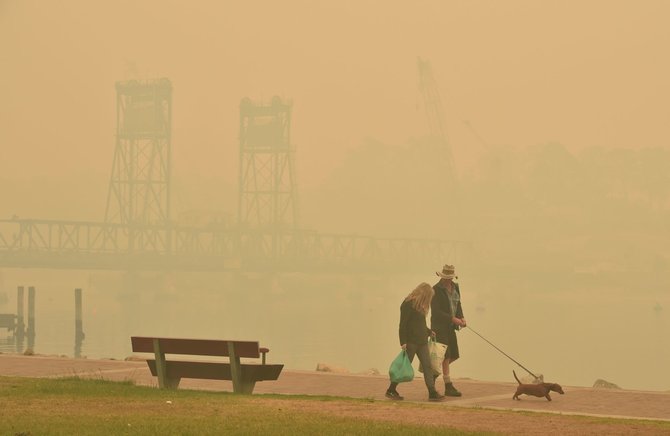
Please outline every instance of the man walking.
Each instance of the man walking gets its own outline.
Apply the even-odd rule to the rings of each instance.
[[[454,265],[444,265],[442,272],[435,272],[441,278],[433,287],[435,294],[431,303],[431,328],[436,334],[436,341],[447,345],[447,351],[442,365],[446,396],[459,397],[463,394],[454,387],[450,377],[450,364],[459,358],[459,352],[456,331],[462,327],[466,327],[466,322],[464,318],[460,298],[460,291],[458,283],[452,281],[456,278]]]

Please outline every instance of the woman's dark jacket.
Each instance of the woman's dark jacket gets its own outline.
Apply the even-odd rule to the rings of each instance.
[[[427,339],[431,332],[428,328],[426,322],[426,316],[414,308],[411,301],[404,301],[400,307],[400,312],[399,337],[401,345],[409,343],[410,344],[422,345],[427,343]]]
[[[452,317],[463,318],[463,313],[460,301],[460,291],[458,283],[453,282],[454,290],[459,296],[459,301],[456,308],[455,313],[452,313],[451,305],[449,299],[446,287],[439,282],[433,286],[435,294],[431,302],[431,329],[436,332],[439,343],[442,336],[446,336],[449,330],[456,330],[457,326],[452,323]],[[446,341],[442,343],[448,343]]]

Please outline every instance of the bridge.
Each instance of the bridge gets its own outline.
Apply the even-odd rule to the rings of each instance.
[[[281,232],[233,229],[210,230],[196,228],[148,225],[144,226],[105,223],[47,220],[16,219],[12,220],[0,220],[0,266],[10,268],[42,268],[112,270],[259,271],[370,272],[404,272],[425,269],[426,265],[438,263],[445,259],[457,259],[470,248],[468,242],[400,238],[388,239],[354,235],[323,234],[301,230]],[[280,252],[273,251],[271,247],[282,247]]]
[[[171,218],[171,145],[172,83],[168,79],[117,82],[117,120],[116,145],[104,222],[94,222],[27,219],[0,219],[0,268],[46,268],[141,271],[149,270],[210,271],[340,272],[348,273],[425,271],[426,266],[459,261],[470,249],[468,242],[403,238],[380,238],[350,234],[325,234],[303,229],[298,225],[297,190],[293,170],[295,150],[290,141],[291,103],[276,97],[268,104],[256,104],[245,98],[240,104],[240,167],[237,223],[233,225],[214,222],[202,227],[181,226]]]

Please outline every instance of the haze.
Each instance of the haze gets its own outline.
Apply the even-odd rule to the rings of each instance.
[[[276,95],[293,101],[292,142],[295,146],[301,227],[321,232],[469,241],[474,251],[457,266],[467,321],[503,348],[563,384],[590,385],[600,377],[630,388],[669,390],[670,288],[670,131],[666,128],[670,112],[670,3],[663,1],[506,2],[458,1],[385,2],[381,1],[182,2],[178,1],[0,1],[0,217],[103,221],[115,141],[117,80],[167,78],[173,83],[173,215],[177,220],[211,211],[231,219],[237,216],[239,105],[241,98],[267,102]],[[246,336],[241,319],[212,321],[219,313],[208,302],[225,311],[246,310],[251,303],[264,316],[251,330],[269,340],[288,367],[312,369],[322,359],[357,371],[376,366],[384,373],[397,348],[398,305],[419,281],[434,281],[434,272],[452,259],[435,259],[420,276],[371,275],[367,278],[302,275],[274,278],[269,301],[250,299],[249,294],[264,294],[267,281],[236,277],[189,276],[173,278],[174,306],[138,327],[158,333],[217,337],[222,329]],[[97,287],[96,314],[107,304],[109,321],[122,298],[112,296],[119,277],[101,273],[0,269],[6,299],[0,311],[12,311],[16,284],[44,282],[42,317],[45,324],[51,315],[46,300],[69,307],[72,287]],[[418,82],[417,57],[429,60],[441,95],[448,140],[456,167],[454,184],[442,165],[444,149],[432,144]],[[513,365],[469,332],[459,332],[463,358],[453,367],[453,375],[510,381]],[[98,355],[120,355],[130,346],[124,330]],[[90,312],[87,327],[105,336],[116,335],[112,323],[100,328]],[[187,321],[183,330],[169,321],[177,314]],[[369,335],[375,344],[351,349]],[[204,293],[183,295],[199,283]],[[286,337],[302,330],[293,343]]]

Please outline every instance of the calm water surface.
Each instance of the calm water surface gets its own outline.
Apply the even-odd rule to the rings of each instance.
[[[432,277],[313,277],[302,275],[266,276],[239,276],[228,274],[149,275],[134,279],[136,292],[128,291],[130,279],[121,273],[81,273],[50,271],[3,270],[4,304],[0,304],[0,313],[16,312],[16,284],[37,287],[35,353],[73,356],[74,350],[74,287],[83,287],[83,324],[86,335],[81,353],[91,358],[125,358],[131,354],[129,336],[147,335],[257,340],[271,349],[269,361],[284,363],[287,368],[312,370],[319,362],[344,367],[353,373],[376,369],[383,375],[399,350],[397,333],[400,302],[416,284]],[[468,322],[479,333],[533,372],[543,374],[546,380],[569,386],[591,386],[596,379],[605,379],[627,389],[670,390],[670,298],[667,293],[588,288],[539,292],[518,292],[512,297],[485,284],[461,280],[463,304]],[[512,368],[519,374],[525,372],[468,329],[458,332],[462,358],[452,366],[453,376],[483,380],[512,381]],[[3,337],[5,330],[0,330],[0,348],[11,352],[12,346]]]

